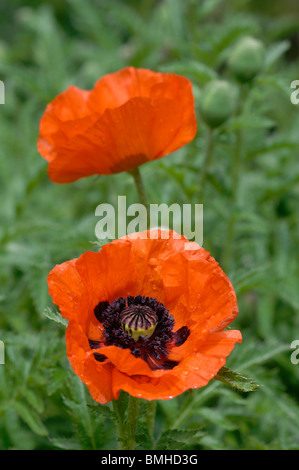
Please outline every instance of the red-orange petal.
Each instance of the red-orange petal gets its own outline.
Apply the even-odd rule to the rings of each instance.
[[[190,389],[199,388],[208,384],[208,383],[226,363],[226,358],[232,351],[236,343],[242,340],[240,331],[231,331],[212,333],[208,336],[200,351],[188,356],[179,366],[159,377],[151,378],[147,376],[140,375],[136,369],[136,375],[130,376],[125,374],[115,367],[112,373],[112,387],[114,397],[118,396],[120,390],[124,390],[133,396],[143,398],[148,400],[163,399],[171,399]]]
[[[83,382],[87,385],[92,396],[99,403],[104,404],[112,400],[113,396],[112,387],[112,374],[113,368],[112,364],[101,363],[96,361],[93,356],[86,354],[89,347],[87,336],[78,323],[73,320],[70,320],[66,333],[66,341],[68,358],[74,371]]]

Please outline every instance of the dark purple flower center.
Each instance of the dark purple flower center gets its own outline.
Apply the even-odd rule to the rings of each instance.
[[[100,302],[95,308],[94,312],[97,319],[104,326],[104,342],[99,342],[90,340],[89,342],[91,349],[98,349],[104,345],[113,345],[125,349],[129,349],[135,357],[144,359],[152,370],[161,369],[171,369],[178,365],[177,361],[168,360],[169,351],[174,347],[182,345],[186,340],[190,333],[189,329],[185,326],[174,332],[173,329],[175,323],[173,317],[169,312],[164,305],[154,298],[139,295],[135,297],[129,295],[126,299],[121,297],[110,303],[106,302]],[[95,353],[94,356],[97,361],[104,362],[107,358],[99,353]]]

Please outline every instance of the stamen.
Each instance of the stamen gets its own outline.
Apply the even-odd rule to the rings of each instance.
[[[190,330],[185,326],[183,327],[181,327],[178,331],[174,333],[175,346],[177,347],[182,345],[190,335]]]
[[[101,346],[101,342],[93,340],[89,340],[89,344],[91,349],[99,349]],[[105,355],[98,353],[94,353],[94,358],[99,362],[103,362],[108,358]]]
[[[121,297],[109,303],[107,301],[101,302],[96,306],[94,312],[97,319],[102,325],[104,329],[104,341],[100,343],[90,340],[90,345],[91,349],[97,349],[102,345],[113,345],[123,349],[130,349],[131,354],[137,358],[142,358],[152,370],[163,369],[168,370],[177,366],[178,362],[167,359],[171,348],[182,345],[187,339],[190,333],[188,327],[184,326],[175,332],[173,331],[175,323],[173,317],[165,307],[164,305],[154,298],[137,295],[136,297],[130,296],[126,298]],[[101,362],[107,359],[104,355],[98,353],[94,353],[95,359]]]

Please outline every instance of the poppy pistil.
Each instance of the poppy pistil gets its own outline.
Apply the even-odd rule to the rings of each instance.
[[[144,305],[136,305],[132,304],[127,307],[121,312],[120,317],[121,324],[124,330],[136,341],[138,341],[140,335],[144,336],[148,338],[152,335],[155,330],[158,319],[157,315],[152,308]]]

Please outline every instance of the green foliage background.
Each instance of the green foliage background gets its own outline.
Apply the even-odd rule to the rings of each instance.
[[[242,331],[243,343],[237,346],[227,361],[228,367],[250,377],[260,385],[255,392],[240,392],[218,381],[213,381],[203,389],[184,394],[176,399],[158,402],[154,433],[143,418],[139,424],[137,440],[140,449],[299,449],[299,366],[291,363],[291,342],[299,337],[299,234],[298,230],[299,176],[299,107],[290,103],[290,83],[298,78],[299,9],[297,1],[203,0],[109,0],[27,1],[1,1],[0,10],[0,78],[5,84],[5,105],[0,106],[0,336],[5,345],[5,364],[0,366],[0,449],[109,449],[118,448],[111,406],[99,406],[90,399],[88,391],[72,372],[66,358],[64,337],[65,327],[48,295],[46,277],[54,265],[80,255],[83,251],[98,249],[99,242],[95,236],[95,208],[102,202],[116,203],[118,194],[127,195],[128,203],[138,201],[130,174],[86,178],[69,185],[57,185],[49,181],[45,162],[36,150],[39,120],[47,103],[70,84],[89,89],[100,76],[129,65],[182,74],[192,79],[198,116],[198,132],[194,141],[174,154],[140,168],[151,203],[199,203],[200,181],[206,143],[206,129],[199,110],[204,85],[214,78],[223,78],[237,85],[226,64],[234,41],[246,34],[262,39],[266,48],[266,65],[248,92],[240,114],[231,118],[215,136],[213,159],[205,187],[204,222],[204,246],[225,268],[237,292],[240,314],[232,326]],[[238,197],[233,202],[231,190],[235,167],[236,135],[241,129],[243,137],[243,151]],[[231,220],[235,220],[235,230],[230,244],[228,236]]]

